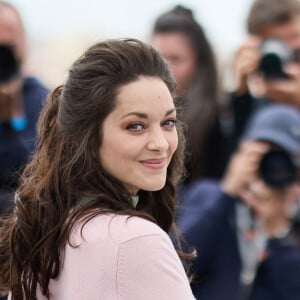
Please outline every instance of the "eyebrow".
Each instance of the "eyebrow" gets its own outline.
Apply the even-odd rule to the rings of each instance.
[[[121,119],[123,119],[129,116],[136,116],[143,119],[147,119],[148,118],[147,114],[139,112],[131,112],[127,114],[124,115],[124,117],[123,115]],[[176,111],[175,108],[171,108],[173,109],[168,110],[165,115],[166,116],[167,116]]]

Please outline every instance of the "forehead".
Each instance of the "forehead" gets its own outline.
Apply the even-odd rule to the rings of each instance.
[[[21,37],[23,33],[23,29],[21,21],[18,16],[16,12],[12,9],[8,7],[0,7],[0,43],[11,43],[13,44],[15,40],[20,38]]]
[[[157,111],[166,110],[174,108],[173,98],[167,86],[160,78],[154,77],[146,77],[142,76],[135,81],[120,87],[118,91],[116,102],[116,110],[121,112],[125,112],[133,110],[136,111]]]
[[[263,38],[276,37],[280,38],[284,40],[300,32],[300,16],[294,16],[288,21],[283,23],[275,24],[267,26],[261,31],[261,35]]]
[[[167,52],[169,53],[181,51],[188,51],[188,52],[192,51],[192,45],[189,38],[186,34],[183,33],[178,31],[179,32],[161,33],[157,33],[153,35],[152,40],[152,45],[156,48],[161,52]]]

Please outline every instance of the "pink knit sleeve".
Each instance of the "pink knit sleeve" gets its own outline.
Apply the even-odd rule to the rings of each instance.
[[[125,300],[128,299],[136,299],[151,300],[155,299],[164,300],[186,300],[195,299],[192,294],[187,277],[184,270],[181,262],[168,236],[167,235],[153,234],[138,237],[125,242],[120,245],[118,260],[117,275],[117,287],[119,299]]]

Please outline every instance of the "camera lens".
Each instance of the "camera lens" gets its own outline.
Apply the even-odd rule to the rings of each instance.
[[[1,45],[0,43],[0,83],[6,82],[13,78],[18,72],[19,70],[19,65],[15,56],[12,50],[12,47],[8,45]]]
[[[266,184],[270,186],[275,188],[279,188],[283,187],[288,184],[292,183],[296,181],[297,173],[297,168],[291,156],[286,152],[282,150],[273,150],[266,153],[263,157],[260,163],[259,172],[260,177],[264,180]]]
[[[285,63],[293,61],[293,54],[292,50],[288,48],[288,47],[285,43],[278,39],[267,39],[261,44],[260,50],[262,57],[260,62],[259,69],[264,77],[270,80],[275,79],[288,79],[289,77],[283,70],[283,66]]]
[[[282,71],[282,64],[280,58],[280,57],[273,53],[269,53],[269,54],[264,55],[261,60],[260,65],[259,67],[265,78],[269,79],[287,79],[290,77]]]

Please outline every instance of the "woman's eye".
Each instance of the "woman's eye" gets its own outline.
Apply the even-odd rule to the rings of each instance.
[[[163,126],[169,128],[173,128],[176,124],[177,120],[175,119],[170,119],[168,120],[167,120],[163,122]]]
[[[131,124],[130,124],[125,128],[132,131],[139,131],[144,129],[144,126],[142,124],[138,123],[133,123]]]

